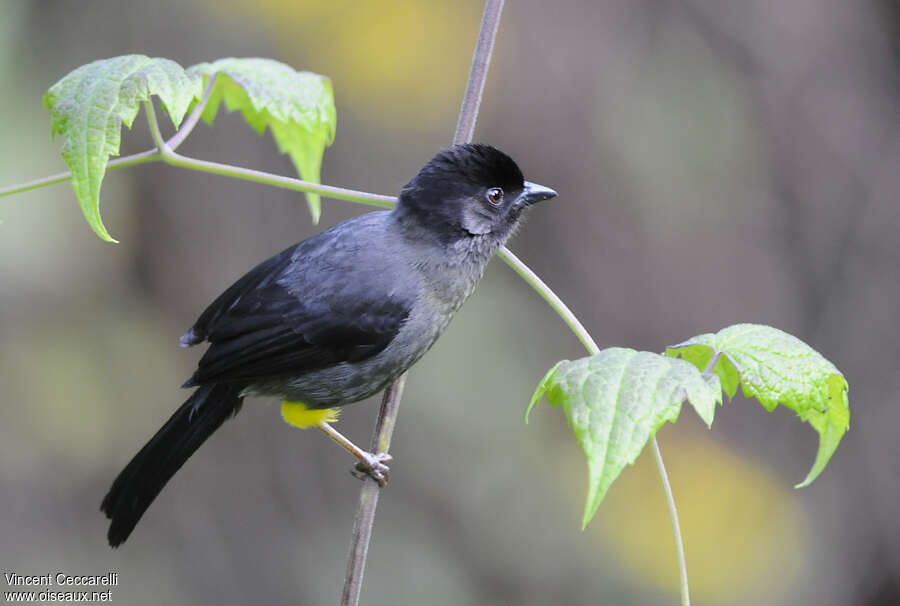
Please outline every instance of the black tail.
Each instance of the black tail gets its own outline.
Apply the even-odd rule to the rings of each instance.
[[[242,403],[239,388],[231,385],[218,384],[199,387],[135,456],[114,481],[100,508],[111,521],[107,537],[110,545],[115,548],[126,540],[146,510],[172,476],[178,471],[185,462],[223,422],[240,410]]]

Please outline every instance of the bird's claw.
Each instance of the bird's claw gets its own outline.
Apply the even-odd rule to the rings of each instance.
[[[365,453],[365,459],[358,462],[350,472],[355,477],[361,480],[369,477],[376,481],[380,487],[384,487],[387,483],[389,479],[389,468],[385,463],[393,460],[393,457],[387,453]]]

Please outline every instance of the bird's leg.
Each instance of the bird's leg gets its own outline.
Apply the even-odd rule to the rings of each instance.
[[[359,462],[351,472],[354,476],[361,479],[365,475],[370,477],[383,487],[389,479],[389,468],[385,463],[392,460],[392,456],[387,453],[370,453],[360,448],[326,422],[322,421],[316,426],[329,437],[357,458]]]

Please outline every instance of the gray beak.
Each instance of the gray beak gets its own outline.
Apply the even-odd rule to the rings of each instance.
[[[524,206],[529,206],[541,201],[555,197],[559,194],[554,190],[531,182],[525,181],[523,191],[519,198],[518,203]]]

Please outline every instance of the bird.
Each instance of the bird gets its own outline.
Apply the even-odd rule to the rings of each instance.
[[[195,372],[182,386],[196,389],[122,470],[103,499],[100,510],[109,518],[108,543],[116,548],[128,538],[151,503],[181,466],[225,421],[239,412],[245,397],[278,397],[283,419],[295,428],[317,427],[361,461],[357,467],[383,485],[387,480],[389,456],[369,453],[355,445],[332,426],[340,407],[380,393],[428,351],[475,288],[491,258],[516,231],[528,206],[557,196],[555,190],[527,181],[512,157],[487,144],[457,144],[440,151],[404,186],[393,209],[366,213],[338,224],[276,254],[249,271],[212,302],[179,341],[183,348],[209,342]]]

